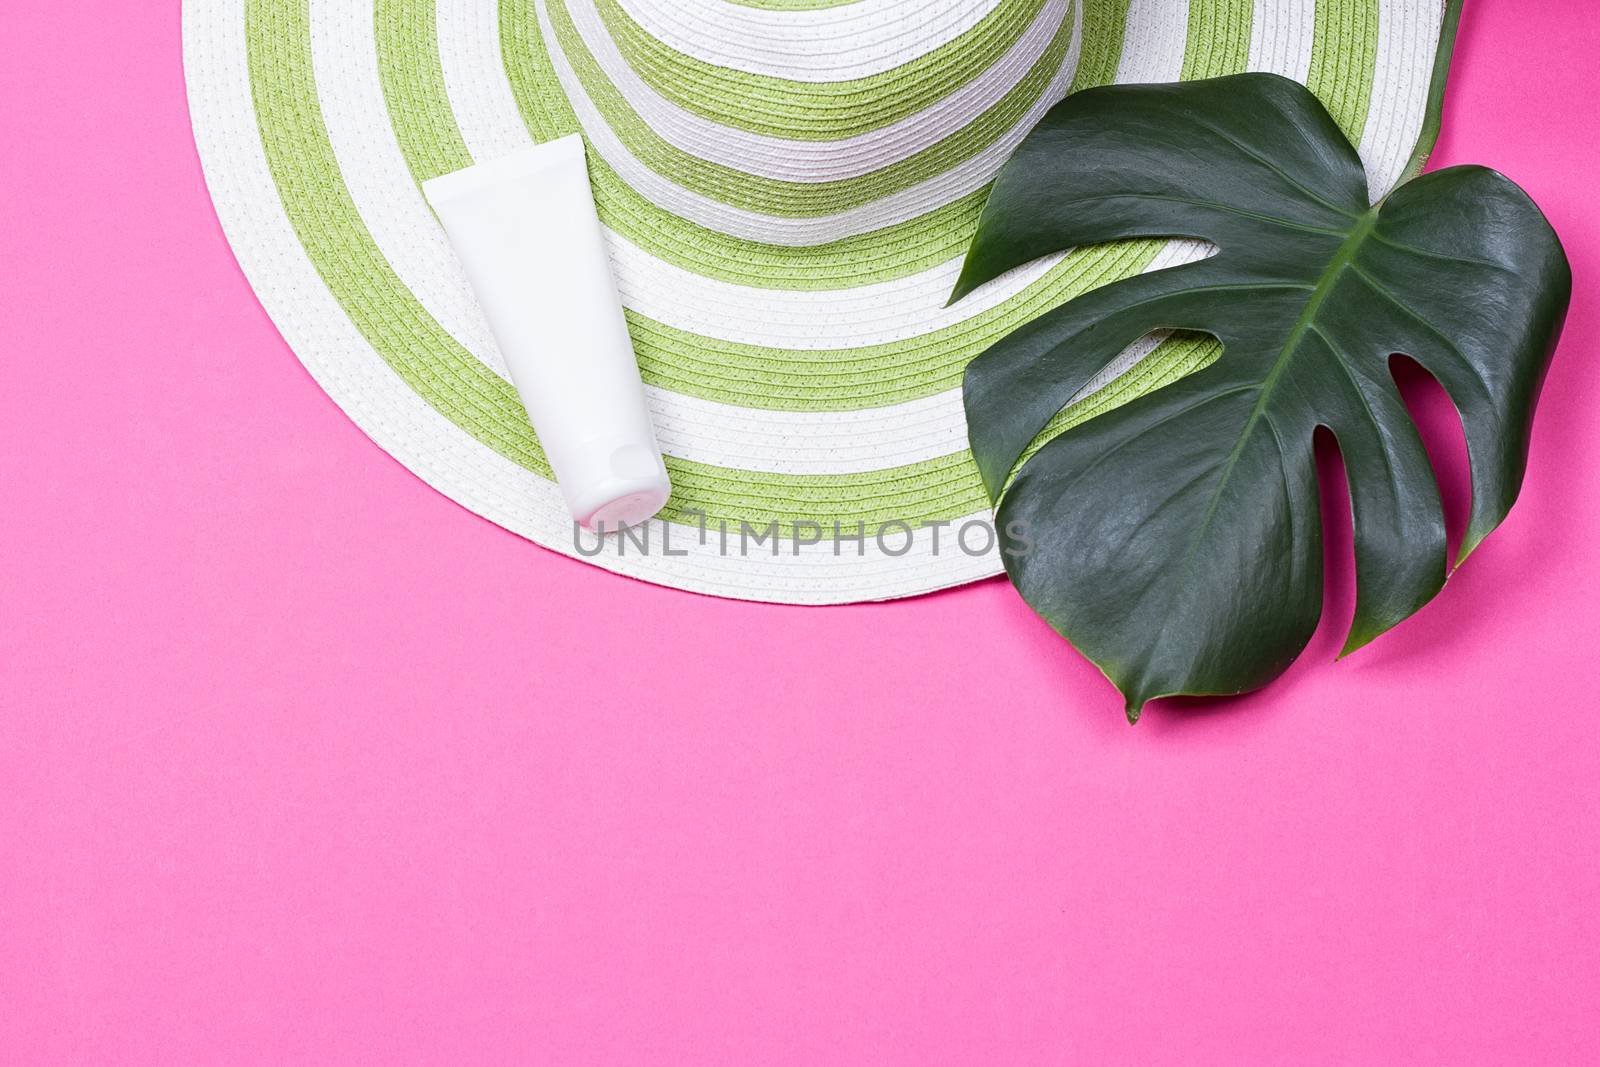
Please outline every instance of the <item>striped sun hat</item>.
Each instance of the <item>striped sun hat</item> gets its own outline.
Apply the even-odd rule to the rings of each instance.
[[[185,61],[195,133],[212,197],[238,259],[267,310],[314,378],[370,437],[426,481],[466,507],[540,544],[649,581],[728,596],[786,602],[844,602],[914,594],[998,573],[998,557],[980,534],[956,549],[948,532],[989,513],[966,443],[959,384],[967,361],[1016,325],[1095,285],[1204,254],[1193,242],[1136,241],[1081,249],[1022,268],[948,309],[945,305],[991,179],[1024,134],[1063,95],[1086,86],[1273,71],[1308,83],[1362,152],[1376,197],[1394,184],[1418,132],[1442,14],[1442,0],[375,0],[185,0]],[[672,555],[629,547],[588,556],[571,522],[462,272],[418,188],[423,180],[577,131],[587,140],[591,180],[675,494],[661,518],[672,525]],[[1063,414],[1062,426],[1168,381],[1217,354],[1208,337],[1152,337],[1123,355]],[[776,524],[786,542],[725,550],[718,529]],[[943,543],[900,530],[950,520]]]

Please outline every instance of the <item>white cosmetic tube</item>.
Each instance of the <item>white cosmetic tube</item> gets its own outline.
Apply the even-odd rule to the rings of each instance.
[[[574,519],[589,528],[642,522],[658,512],[670,495],[670,483],[653,432],[638,368],[607,256],[587,174],[583,139],[574,134],[424,182],[423,189],[464,267]]]

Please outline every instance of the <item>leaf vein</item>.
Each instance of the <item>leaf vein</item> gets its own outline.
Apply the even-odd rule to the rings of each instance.
[[[1403,301],[1399,296],[1375,278],[1360,268],[1358,264],[1351,262],[1349,268],[1376,293],[1427,330],[1452,354],[1466,367],[1482,390],[1485,398],[1493,401],[1493,392],[1489,383],[1478,368],[1446,333]]]
[[[1325,343],[1332,357],[1331,362],[1339,368],[1351,385],[1373,425],[1378,428],[1379,449],[1389,482],[1396,492],[1392,495],[1397,504],[1401,496],[1400,490],[1401,484],[1387,448],[1383,442],[1382,425],[1369,400],[1335,341],[1314,322],[1309,329]],[[1341,447],[1341,458],[1345,463],[1348,472],[1349,463]],[[1337,440],[1337,429],[1334,433]]]
[[[1516,274],[1514,270],[1505,264],[1475,257],[1455,255],[1426,249],[1419,246],[1387,237],[1375,229],[1372,235],[1379,243],[1387,245],[1393,248],[1427,258],[1450,262],[1474,265],[1506,274]]]
[[[1273,161],[1250,148],[1226,131],[1193,115],[1188,115],[1189,119],[1202,128],[1208,130],[1244,154],[1262,165],[1286,181],[1289,185],[1303,193],[1309,198],[1338,213],[1354,219],[1360,217],[1362,213],[1340,206],[1307,186]]]
[[[1347,236],[1348,231],[1300,222],[1276,215],[1253,211],[1220,202],[1158,194],[1134,193],[1115,193],[1082,197],[1060,201],[1060,206],[1073,206],[1113,200],[1155,201],[1189,205],[1202,208],[1215,210],[1273,224],[1290,229],[1342,238]]]
[[[1086,466],[1061,486],[1053,499],[1057,500],[1106,461],[1126,447],[1171,421],[1208,404],[1242,392],[1254,391],[1258,387],[1246,384],[1202,396],[1194,402],[1172,411],[1164,413],[1153,421],[1139,428],[1133,433],[1097,456]]]

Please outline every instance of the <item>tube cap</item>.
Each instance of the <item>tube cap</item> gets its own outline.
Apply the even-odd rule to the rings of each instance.
[[[614,530],[621,524],[635,525],[653,517],[666,504],[671,492],[670,480],[659,455],[635,442],[609,448],[598,442],[568,455],[559,473],[559,482],[571,513],[585,528]]]

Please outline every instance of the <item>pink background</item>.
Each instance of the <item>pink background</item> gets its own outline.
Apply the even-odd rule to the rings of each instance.
[[[886,606],[796,609],[717,601],[621,579],[530,545],[441,498],[372,445],[303,372],[254,300],[214,221],[187,129],[175,1],[138,16],[79,4],[10,5],[1,50],[0,491],[0,1061],[751,1063],[1595,1062],[1600,1055],[1600,744],[1595,553],[1600,524],[1596,175],[1600,7],[1579,1],[1478,0],[1470,5],[1438,159],[1503,167],[1540,201],[1568,244],[1578,295],[1540,409],[1528,486],[1516,512],[1431,607],[1375,648],[1332,664],[1351,605],[1347,530],[1334,538],[1330,619],[1303,660],[1269,692],[1230,704],[1158,705],[1130,729],[1109,686],[998,582]],[[1437,402],[1424,402],[1435,438],[1450,427]],[[1458,519],[1464,486],[1446,479]]]

